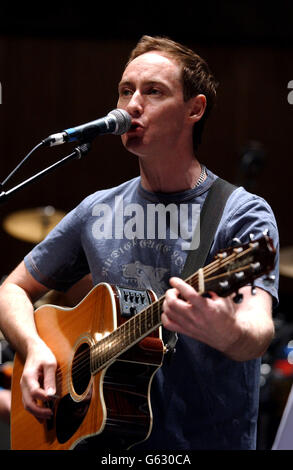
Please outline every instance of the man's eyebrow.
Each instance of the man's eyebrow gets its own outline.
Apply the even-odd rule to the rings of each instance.
[[[119,89],[125,86],[129,86],[129,87],[133,86],[132,82],[127,80],[121,80],[118,85],[118,89]]]
[[[157,85],[164,86],[165,88],[169,88],[168,84],[164,81],[160,79],[154,79],[150,80],[146,80],[144,83],[144,85],[148,86]],[[118,89],[119,89],[126,86],[127,87],[134,87],[135,85],[129,80],[121,80],[118,85]]]

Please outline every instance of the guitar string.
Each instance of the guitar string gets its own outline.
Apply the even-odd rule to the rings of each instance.
[[[116,337],[112,338],[111,345],[107,346],[106,344],[106,352],[105,350],[106,357],[105,361],[109,360],[107,356],[109,352],[109,349],[114,349],[114,356],[116,353],[115,349],[116,347],[115,340],[118,341],[118,347],[121,342],[120,334],[117,339]],[[136,332],[140,330],[140,328],[135,322],[134,324],[134,328],[129,328],[126,335],[130,336],[132,331],[134,331],[134,340],[136,337]],[[154,313],[157,314],[158,312],[158,307],[160,311],[161,309],[162,300],[157,304],[152,306],[151,317],[152,317]],[[93,355],[96,355],[97,352],[99,352],[98,356],[102,359],[102,365],[104,361],[103,355],[103,351],[101,355],[100,347],[99,343],[95,345],[96,352],[95,350]],[[195,286],[197,285],[197,279],[193,276],[190,283]],[[149,321],[148,316],[146,319],[147,323]],[[125,336],[125,332],[123,332],[123,336]],[[213,278],[208,279],[212,281]],[[246,268],[247,267],[242,267],[242,269]],[[218,278],[216,276],[214,279]],[[152,322],[151,320],[151,324],[152,326]],[[225,273],[222,274],[225,275]],[[153,309],[155,308],[156,310]]]
[[[122,335],[120,330],[118,336],[117,329],[113,331],[113,337],[109,346],[107,343],[107,337],[105,338],[106,342],[102,340],[95,344],[92,348],[97,348],[100,350],[102,349],[101,353],[98,357],[102,357],[103,361],[101,362],[106,362],[111,359],[111,354],[109,357],[109,353],[112,353],[112,355],[116,355],[116,351],[117,347],[121,345],[121,337],[123,342],[126,336],[129,343],[133,342],[136,338],[136,335],[142,331],[141,325],[136,324],[139,322],[134,322],[134,328],[130,328],[131,325],[129,325],[128,329],[124,332],[126,323],[122,324],[120,328],[122,327]],[[143,332],[147,333],[149,328],[153,327],[154,314],[157,315],[160,310],[156,305],[156,309],[152,308],[153,312],[151,309],[141,313],[145,313],[143,321],[145,324]],[[75,373],[78,369],[82,370],[84,366],[88,364],[88,356],[88,352],[82,352],[75,355],[74,360],[77,364],[76,368],[73,366],[71,370]],[[61,372],[62,369],[67,368],[68,370],[68,365],[64,365],[66,366],[61,366],[57,372],[57,374]],[[87,356],[83,362],[81,359],[86,356]],[[134,337],[132,336],[134,331]]]
[[[186,279],[186,283],[187,282],[192,285],[195,286],[198,281],[198,276],[196,272],[195,274],[190,277],[191,278]],[[219,261],[220,260],[217,260],[209,265],[207,270],[205,270],[205,275],[207,275],[207,273],[211,273],[215,272],[214,268],[211,265],[217,265],[216,268],[218,267]],[[157,311],[159,304],[158,302],[162,299],[160,299],[156,302],[158,303],[153,304],[153,309],[155,308]],[[222,262],[220,266],[221,267],[225,266],[227,264],[228,260],[227,259],[225,263]],[[66,365],[62,367],[63,369],[67,368],[68,370],[68,365]],[[82,357],[84,353],[80,353],[80,357]],[[151,306],[149,306],[147,310],[152,311],[150,310],[149,310]]]
[[[105,344],[101,352],[101,342],[100,342],[93,346],[100,352],[99,357],[103,361],[98,365],[96,352],[93,353],[91,362],[95,364],[95,369],[99,369],[101,365],[106,364],[110,359],[117,354],[116,351],[118,345],[118,353],[121,349],[121,334],[117,334],[115,329],[112,340],[110,344],[111,345]],[[84,352],[79,354],[80,358],[86,355],[86,362],[78,359],[78,355],[75,355],[75,363],[78,365],[72,367],[72,373],[76,373],[77,370],[84,370],[85,364],[87,367],[89,362],[88,357],[88,353]],[[147,311],[146,322],[148,322],[149,312],[151,320],[154,313],[158,314],[158,307],[161,308],[161,305],[158,300],[158,303],[154,305],[154,303]],[[127,342],[135,342],[131,338],[131,332],[134,331],[134,339],[136,339],[137,325],[135,324],[136,328],[134,329],[128,328],[128,332],[127,330],[126,333],[130,340]],[[198,276],[193,275],[189,280],[191,284],[196,284]],[[125,339],[125,333],[123,330],[122,341],[122,346]],[[218,265],[220,260],[216,260],[214,264]],[[83,373],[88,375],[88,369]],[[226,264],[228,260],[223,263],[222,261],[221,265]],[[209,271],[214,271],[214,269],[209,269]],[[160,326],[158,324],[156,327]],[[64,367],[68,367],[68,365]]]
[[[88,375],[88,370],[84,370],[88,363],[97,363],[97,349],[100,353],[98,358],[102,359],[101,364],[95,369],[99,369],[103,365],[112,360],[112,356],[118,355],[115,349],[121,347],[121,336],[122,338],[122,344],[125,339],[125,329],[127,324],[128,328],[126,335],[130,336],[132,331],[136,332],[138,327],[130,329],[131,323],[137,323],[133,320],[137,317],[134,317],[127,322],[121,325],[111,333],[112,337],[110,345],[109,343],[109,336],[90,347],[90,362],[88,359],[88,351],[84,351],[74,356],[74,363],[71,369],[72,376],[80,371],[82,372],[81,379],[83,374]],[[246,255],[251,249],[251,248],[238,253],[233,253],[225,258],[223,259],[217,259],[204,268],[204,274],[206,275],[214,273],[217,269],[227,266],[233,257],[237,259],[242,256]],[[153,318],[154,314],[160,314],[161,306],[164,299],[164,296],[140,313],[146,315],[145,321],[147,325]],[[186,282],[196,288],[198,284],[198,274],[196,273],[186,279]],[[62,371],[70,368],[68,364],[66,364],[57,368],[56,379],[63,375]],[[245,269],[242,265],[241,270]],[[226,273],[221,274],[226,276]],[[207,278],[206,282],[210,280]],[[150,328],[153,326],[152,323]]]
[[[121,330],[128,322],[122,325],[117,329],[112,332],[113,337],[109,346],[108,344],[107,337],[105,344],[100,341],[91,347],[92,357],[90,361],[97,364],[96,353],[93,349],[97,349],[100,352],[99,357],[102,361],[101,365],[95,367],[99,369],[103,363],[107,363],[114,356],[117,354],[114,348],[121,347],[121,337],[122,335],[122,343],[125,339],[125,331],[123,331],[121,335]],[[88,365],[88,352],[83,352],[74,356],[75,365],[71,368],[72,373],[77,373],[78,370],[84,370],[85,365]],[[215,271],[215,267],[223,267],[230,262],[230,257],[235,257],[235,253],[234,253],[225,259],[218,259],[206,267],[205,273],[210,272],[211,273]],[[162,308],[159,301],[163,299],[159,299],[155,304],[153,304],[146,309],[146,317],[145,321],[148,322],[150,317],[151,320],[154,313],[158,315],[158,307]],[[191,285],[196,286],[198,279],[197,273],[196,273],[187,279]],[[128,328],[126,335],[130,336],[132,331],[137,332],[137,327],[134,329]],[[68,364],[58,369],[57,374],[62,374],[62,369],[67,368],[68,370]],[[248,249],[246,252],[238,253],[238,255],[247,254]],[[81,359],[85,356],[85,361]],[[88,370],[83,373],[88,374]],[[108,354],[112,352],[112,356]],[[102,346],[102,352],[100,350]]]
[[[144,321],[148,321],[147,318],[152,310],[155,310],[157,314],[158,312],[158,311],[164,297],[159,299],[158,300],[155,304],[150,305],[146,310],[146,320]],[[191,285],[195,286],[197,282],[198,275],[196,274],[189,279]],[[82,352],[84,353],[79,353],[77,356],[81,357],[86,353]],[[68,393],[71,390],[68,387],[68,390],[63,391],[65,392],[64,394]],[[86,391],[90,382],[89,382],[86,387],[85,386],[84,392]],[[22,424],[18,425],[18,431],[21,426],[20,425]],[[65,368],[68,368],[68,366],[65,366]],[[24,424],[22,427],[23,427],[24,430]]]

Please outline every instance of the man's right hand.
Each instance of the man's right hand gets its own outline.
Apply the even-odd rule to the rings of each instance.
[[[48,418],[52,415],[51,410],[47,407],[45,402],[54,396],[56,392],[56,385],[55,376],[57,364],[55,356],[45,343],[39,336],[36,328],[34,316],[34,302],[45,294],[49,290],[33,278],[22,261],[15,269],[5,280],[0,288],[0,326],[12,348],[19,353],[21,357],[26,359],[21,380],[22,396],[25,409],[32,413],[35,417],[41,420]]]
[[[53,398],[56,393],[56,381],[55,377],[57,364],[55,356],[41,339],[38,343],[30,346],[25,363],[21,380],[22,398],[25,409],[34,415],[39,420],[48,419],[53,416],[51,409],[46,406],[45,402]]]

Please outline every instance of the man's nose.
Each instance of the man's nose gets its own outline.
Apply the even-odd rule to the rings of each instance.
[[[132,95],[127,105],[126,110],[132,117],[137,117],[141,115],[143,111],[143,100],[141,95],[139,91],[135,91]]]

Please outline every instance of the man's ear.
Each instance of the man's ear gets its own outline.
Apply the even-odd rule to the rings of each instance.
[[[202,94],[200,94],[190,99],[190,113],[189,117],[193,122],[194,123],[198,122],[202,117],[205,111],[207,102],[206,100],[206,96]]]

